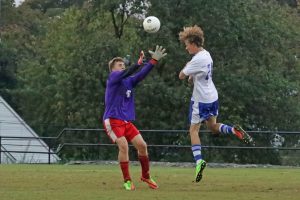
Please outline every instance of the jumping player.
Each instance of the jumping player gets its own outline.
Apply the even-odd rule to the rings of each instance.
[[[142,51],[138,61],[135,65],[126,69],[123,58],[117,57],[113,58],[109,63],[109,69],[110,73],[107,82],[105,97],[105,112],[103,118],[103,122],[106,133],[113,142],[117,144],[119,150],[118,159],[125,183],[123,185],[126,190],[135,190],[135,187],[132,181],[129,171],[129,155],[128,153],[129,149],[128,142],[131,142],[138,152],[138,158],[141,164],[142,171],[141,180],[149,185],[149,187],[156,190],[158,187],[157,183],[151,178],[149,168],[149,160],[147,148],[147,145],[139,131],[131,122],[135,120],[134,87],[145,78],[157,62],[166,55],[164,47],[156,46],[156,51],[149,51],[152,57],[152,59],[141,67],[143,60],[144,54]],[[141,69],[137,72],[140,67]]]
[[[209,52],[203,48],[204,40],[204,35],[202,29],[196,25],[192,27],[185,27],[183,31],[179,33],[179,40],[185,44],[185,48],[193,57],[186,65],[179,74],[179,79],[182,80],[189,76],[189,81],[193,82],[194,87],[190,105],[190,114],[189,112],[190,127],[189,131],[190,135],[193,155],[196,162],[196,175],[195,179],[197,183],[201,180],[203,171],[206,166],[206,162],[203,160],[201,152],[201,143],[199,133],[201,123],[205,122],[206,126],[211,130],[213,134],[233,134],[241,140],[249,144],[254,145],[254,142],[251,136],[246,133],[240,126],[231,126],[220,123],[217,123],[218,109],[218,93],[212,79],[213,65],[213,61]]]

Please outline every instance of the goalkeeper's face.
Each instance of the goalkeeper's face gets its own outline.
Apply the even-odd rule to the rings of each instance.
[[[113,71],[122,71],[126,69],[125,63],[121,61],[116,61],[118,62],[115,62],[113,67],[112,70]]]

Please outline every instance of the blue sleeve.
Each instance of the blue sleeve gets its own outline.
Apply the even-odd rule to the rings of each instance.
[[[141,70],[135,74],[133,76],[129,77],[133,86],[133,88],[136,84],[144,79],[152,69],[157,62],[158,61],[156,61],[152,59],[153,60],[151,60],[143,66]]]

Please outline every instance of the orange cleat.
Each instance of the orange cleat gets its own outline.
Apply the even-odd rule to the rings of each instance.
[[[238,125],[235,125],[234,128],[234,132],[236,136],[237,137],[245,143],[250,145],[255,146],[255,143],[252,137]]]
[[[148,179],[141,177],[141,181],[142,181],[148,184],[149,187],[153,189],[158,189],[158,185],[157,184],[151,177]]]

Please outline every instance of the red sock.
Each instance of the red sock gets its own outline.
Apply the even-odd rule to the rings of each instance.
[[[141,164],[142,172],[142,177],[148,179],[150,178],[149,171],[149,160],[148,156],[139,156],[139,160]]]
[[[128,161],[126,162],[120,162],[120,165],[122,172],[125,183],[127,180],[131,180],[129,172],[129,163]]]

